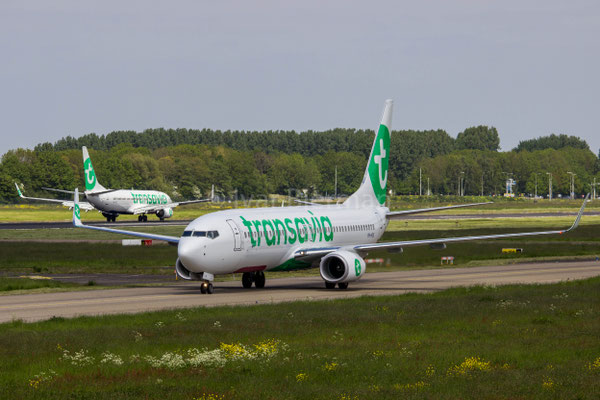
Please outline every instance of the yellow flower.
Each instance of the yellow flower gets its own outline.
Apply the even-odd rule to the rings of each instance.
[[[393,389],[405,391],[410,390],[418,390],[422,389],[428,385],[428,384],[422,381],[419,381],[412,384],[408,383],[409,384],[395,384]]]
[[[306,373],[300,373],[296,375],[296,381],[298,382],[302,382],[306,380],[307,380],[308,376]]]
[[[545,377],[544,382],[543,380],[542,386],[544,389],[549,390],[553,389],[554,383],[554,381],[549,377]]]
[[[434,369],[433,365],[429,365],[427,368],[425,373],[427,377],[433,377],[431,376],[435,375],[435,367]]]
[[[337,369],[338,368],[338,364],[335,362],[331,362],[333,363],[325,363],[324,368],[328,371],[333,371]]]
[[[600,357],[598,357],[592,362],[588,363],[588,369],[591,371],[600,371]]]
[[[452,376],[467,376],[470,372],[479,371],[487,371],[491,370],[491,362],[485,361],[477,357],[466,358],[461,364],[453,366],[448,370],[447,375]]]

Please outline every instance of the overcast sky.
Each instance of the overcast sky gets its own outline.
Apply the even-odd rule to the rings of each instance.
[[[467,127],[482,124],[497,127],[503,150],[510,150],[521,140],[559,132],[584,138],[596,154],[600,146],[600,1],[511,1],[450,0],[422,1],[212,1],[4,1],[0,2],[0,154],[18,147],[32,148],[40,142],[53,142],[67,135],[78,137],[91,132],[102,134],[115,130],[142,130],[155,127],[261,130],[270,129],[321,130],[339,127],[376,128],[386,97],[395,99],[393,129],[444,129],[453,136]]]

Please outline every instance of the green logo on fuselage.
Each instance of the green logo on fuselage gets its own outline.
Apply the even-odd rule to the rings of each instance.
[[[369,175],[374,192],[377,199],[380,204],[384,204],[386,199],[386,193],[388,174],[389,157],[390,135],[388,128],[384,125],[380,125],[374,145],[372,153],[372,157],[369,163],[368,170]]]
[[[333,227],[330,218],[326,216],[318,217],[308,210],[309,216],[303,217],[248,220],[241,216],[239,217],[248,231],[252,247],[262,246],[262,237],[266,246],[311,242],[332,241],[334,236]]]
[[[167,204],[170,202],[165,194],[156,195],[158,194],[150,194],[138,193],[130,192],[133,200],[133,204],[139,204],[158,205]]]

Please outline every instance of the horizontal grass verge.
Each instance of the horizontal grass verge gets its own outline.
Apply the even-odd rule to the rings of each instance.
[[[253,398],[302,399],[437,398],[443,399],[516,398],[597,398],[600,394],[600,343],[597,339],[600,327],[600,278],[549,285],[456,288],[437,293],[239,307],[200,308],[120,316],[61,318],[30,324],[17,321],[0,325],[0,398],[171,398],[175,399],[206,398],[242,399]],[[189,354],[194,349],[203,354],[218,354],[226,361],[222,364],[192,364]],[[266,347],[265,343],[276,343],[272,357],[247,358],[244,352]]]

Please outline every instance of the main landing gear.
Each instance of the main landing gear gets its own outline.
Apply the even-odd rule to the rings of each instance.
[[[214,287],[212,283],[210,282],[203,282],[201,285],[200,290],[202,294],[213,294],[214,290]]]
[[[254,282],[255,288],[264,288],[266,281],[265,277],[264,272],[260,271],[253,272],[247,272],[243,273],[242,278],[242,284],[244,288],[251,288]]]
[[[138,222],[147,222],[148,217],[146,216],[148,215],[139,215],[138,218]]]
[[[334,289],[336,285],[336,284],[331,282],[325,281],[325,285],[326,289]],[[341,282],[337,284],[338,288],[344,290],[348,288],[348,284],[347,282],[343,283]]]
[[[116,219],[117,215],[113,214],[109,214],[103,213],[103,216],[106,218],[107,222],[116,222]]]

